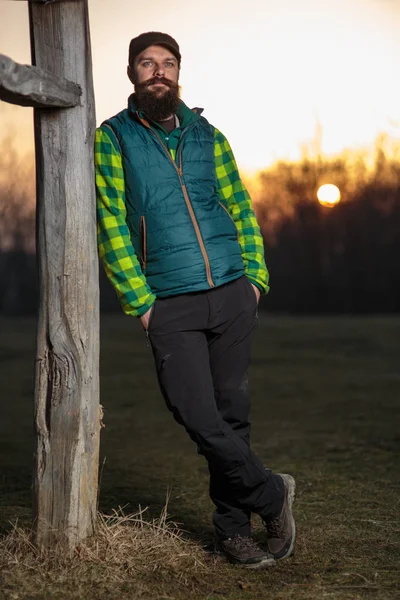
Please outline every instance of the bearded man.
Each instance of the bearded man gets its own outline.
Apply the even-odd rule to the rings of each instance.
[[[295,537],[295,526],[292,513],[295,485],[291,475],[273,474],[251,450],[247,372],[260,294],[268,292],[268,273],[264,260],[263,242],[248,193],[241,180],[230,145],[222,133],[201,116],[202,109],[189,109],[180,98],[178,84],[181,60],[179,45],[170,35],[148,31],[130,41],[128,75],[136,92],[129,97],[127,108],[103,123],[96,133],[96,174],[99,250],[107,274],[119,297],[125,314],[140,318],[153,352],[158,381],[167,406],[175,418],[185,429],[207,461],[210,475],[210,496],[216,507],[213,518],[218,548],[231,562],[253,568],[265,566],[292,553]],[[251,538],[250,520],[252,512],[262,517],[266,530],[266,552]]]

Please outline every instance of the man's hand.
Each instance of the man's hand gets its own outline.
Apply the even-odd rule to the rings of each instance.
[[[257,301],[257,305],[259,302],[260,296],[261,294],[259,289],[256,285],[252,284],[251,284],[253,288],[256,295]]]
[[[151,313],[154,307],[154,304],[145,314],[140,317],[140,318],[141,323],[143,327],[147,332]]]

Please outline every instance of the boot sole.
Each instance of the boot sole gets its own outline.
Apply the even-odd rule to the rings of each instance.
[[[275,564],[275,559],[271,558],[267,558],[257,563],[246,564],[238,563],[233,563],[235,564],[244,567],[244,568],[256,570],[257,569],[270,568],[274,566]]]
[[[259,569],[273,567],[275,564],[275,559],[271,557],[268,557],[256,563],[242,563],[233,559],[232,559],[223,552],[217,551],[216,553],[219,559],[223,562],[248,569]]]

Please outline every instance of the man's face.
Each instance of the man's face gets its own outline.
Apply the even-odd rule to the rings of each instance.
[[[143,86],[156,97],[159,98],[163,97],[171,87],[176,87],[179,79],[179,68],[177,59],[170,50],[159,45],[155,45],[149,47],[135,57],[134,64],[128,67],[128,75],[133,84],[140,86],[143,90]]]

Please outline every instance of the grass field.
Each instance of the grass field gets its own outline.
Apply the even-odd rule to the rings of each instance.
[[[170,553],[177,552],[176,562],[160,557],[150,572],[141,566],[144,560],[130,556],[133,566],[126,571],[125,580],[115,581],[98,567],[75,571],[74,560],[61,571],[42,573],[19,562],[13,566],[0,558],[0,598],[9,600],[30,599],[110,599],[114,600],[249,599],[343,600],[400,598],[400,429],[400,318],[306,318],[270,317],[261,314],[250,374],[252,394],[253,448],[270,468],[295,475],[298,492],[295,505],[298,539],[295,556],[268,570],[251,572],[227,565],[204,553],[202,548],[212,541],[211,504],[207,492],[207,469],[204,461],[165,408],[153,374],[152,356],[138,322],[123,316],[102,317],[101,398],[105,412],[101,446],[102,468],[100,510],[106,513],[123,505],[125,513],[135,513],[140,505],[150,520],[160,515],[169,490],[168,512],[193,544],[171,547]],[[0,371],[1,395],[0,448],[0,532],[9,536],[9,521],[29,527],[32,439],[32,383],[35,323],[31,319],[1,319],[0,324]],[[256,536],[262,542],[262,529],[255,519]]]

